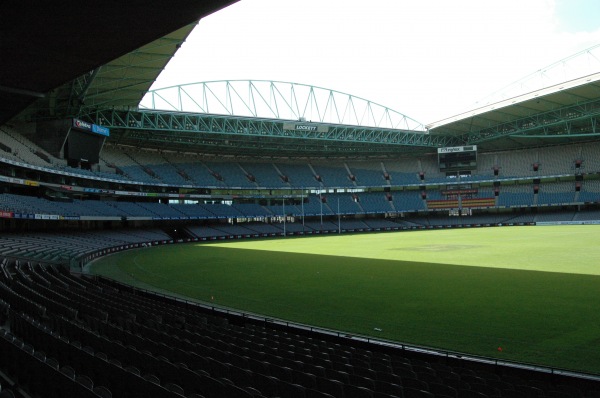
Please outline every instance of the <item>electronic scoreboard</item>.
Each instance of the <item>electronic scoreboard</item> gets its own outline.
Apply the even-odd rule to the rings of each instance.
[[[440,172],[445,172],[455,174],[459,172],[475,170],[477,167],[477,145],[472,145],[470,146],[449,147],[443,148],[438,148],[438,163]]]

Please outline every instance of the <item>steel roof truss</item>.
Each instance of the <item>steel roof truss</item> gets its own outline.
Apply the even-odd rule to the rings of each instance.
[[[487,128],[461,136],[461,140],[465,143],[470,144],[475,144],[492,140],[511,135],[526,135],[531,134],[535,135],[548,130],[544,127],[562,126],[564,131],[569,134],[570,128],[567,122],[578,120],[589,120],[590,116],[600,115],[600,99],[595,100],[531,116],[506,123],[499,124],[491,128]]]
[[[218,135],[225,138],[230,142],[241,139],[251,146],[262,145],[254,139],[249,143],[250,137],[263,137],[261,142],[270,138],[281,137],[303,141],[310,140],[317,146],[324,146],[325,142],[333,144],[337,149],[360,146],[360,152],[373,150],[367,146],[380,146],[387,149],[376,149],[377,152],[394,151],[402,150],[403,146],[430,148],[460,144],[456,137],[439,135],[433,135],[409,131],[341,125],[326,125],[327,131],[322,129],[283,130],[284,121],[275,119],[261,119],[249,117],[237,117],[225,115],[193,114],[187,113],[112,109],[99,111],[85,115],[90,121],[118,130],[144,130],[152,133],[146,135],[164,135],[170,132],[188,132],[205,137]]]

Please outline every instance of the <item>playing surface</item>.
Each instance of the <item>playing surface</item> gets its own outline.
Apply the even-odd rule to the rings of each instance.
[[[600,248],[598,241],[600,226],[495,227],[493,228],[455,229],[216,242],[166,246],[125,252],[101,259],[92,265],[92,272],[109,276],[138,286],[168,291],[191,298],[265,315],[328,328],[415,344],[505,359],[600,373]]]

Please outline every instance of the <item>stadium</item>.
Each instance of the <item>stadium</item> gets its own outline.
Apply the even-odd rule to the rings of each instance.
[[[0,15],[0,188],[0,397],[172,397],[569,398],[600,397],[599,288],[597,226],[600,222],[600,69],[489,102],[455,116],[425,125],[400,112],[362,97],[322,87],[275,80],[207,81],[155,89],[151,87],[200,20],[237,2],[173,0],[168,8],[133,0],[114,9],[68,0],[56,5],[9,1]],[[556,65],[587,57],[596,58],[598,45]]]

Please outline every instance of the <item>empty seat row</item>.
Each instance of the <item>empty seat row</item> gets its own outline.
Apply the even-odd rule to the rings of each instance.
[[[477,398],[494,397],[521,398],[539,396],[558,398],[580,398],[592,394],[590,389],[584,390],[551,382],[544,384],[505,375],[498,369],[492,372],[452,365],[439,358],[410,357],[399,351],[385,352],[374,346],[361,346],[311,333],[282,330],[259,323],[234,321],[206,312],[202,307],[190,306],[169,298],[156,296],[149,292],[140,292],[109,280],[73,276],[52,266],[13,263],[3,268],[0,298],[9,314],[8,323],[10,330],[3,342],[11,356],[0,362],[1,367],[35,391],[48,380],[27,375],[16,366],[31,367],[50,376],[60,373],[61,382],[78,384],[61,387],[68,391],[84,388],[82,396],[110,391],[117,396],[138,396],[143,393],[151,396],[258,397],[423,397]],[[18,304],[25,298],[31,305]],[[64,306],[73,308],[72,312],[64,311]]]

